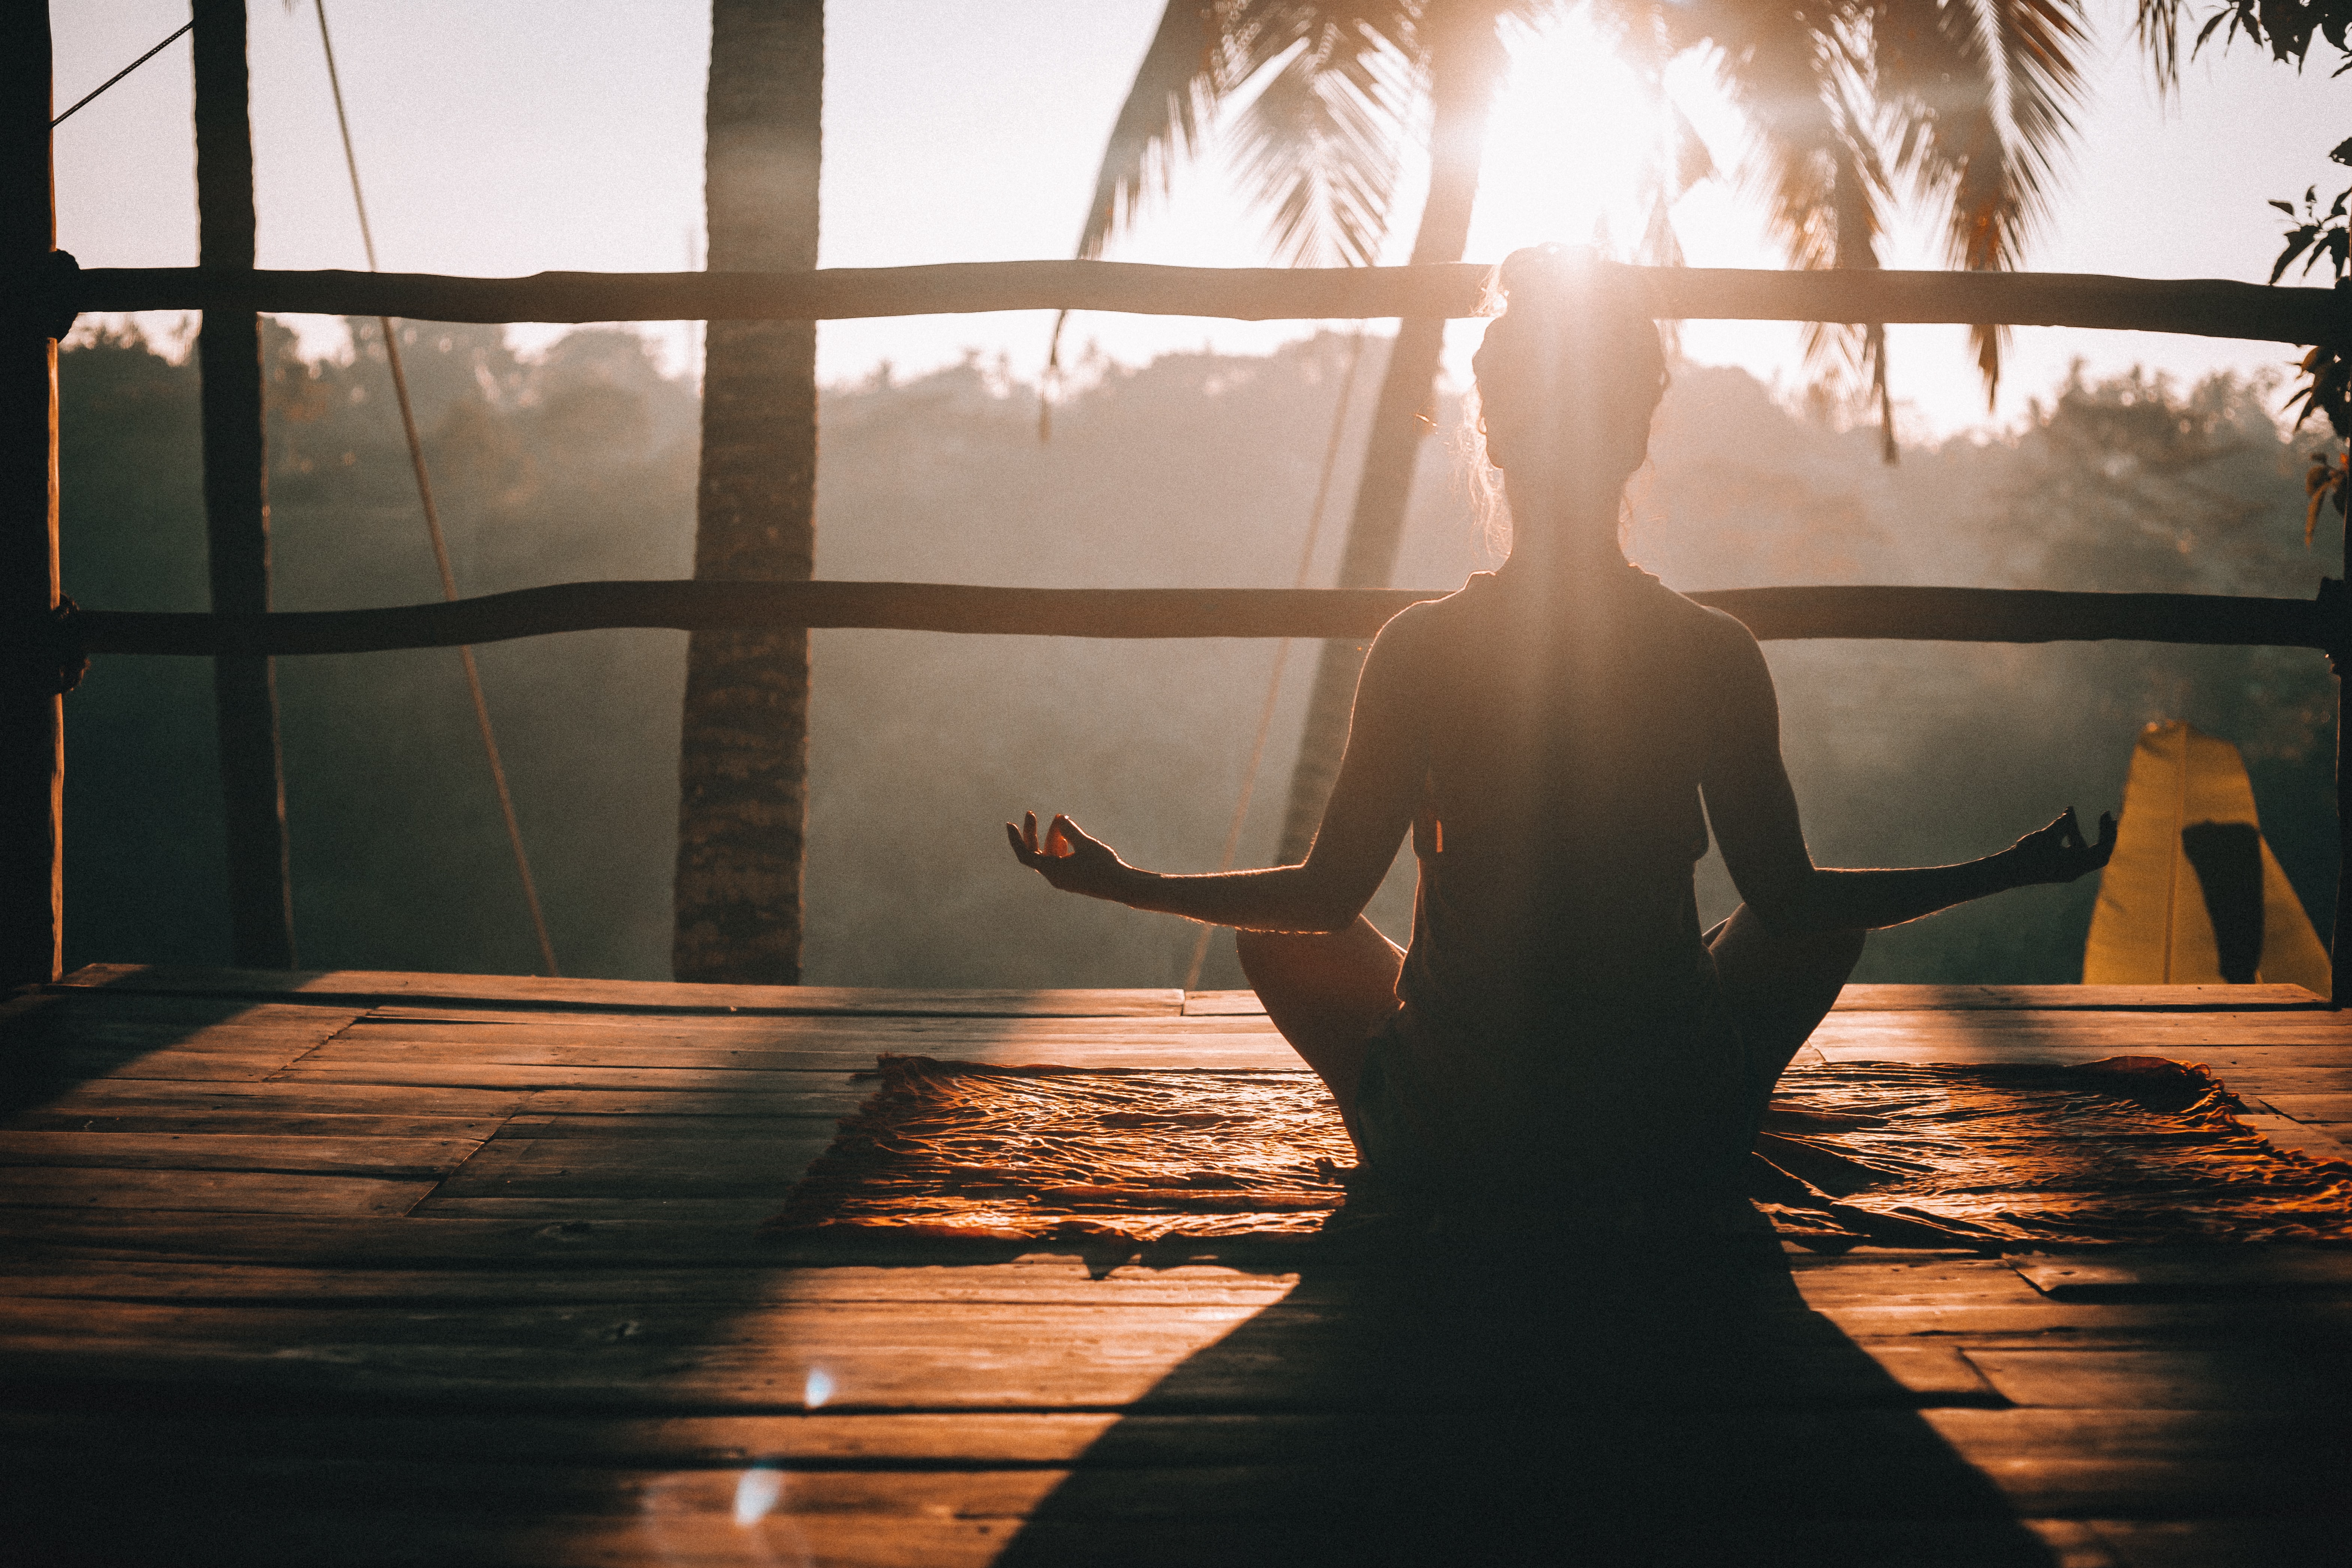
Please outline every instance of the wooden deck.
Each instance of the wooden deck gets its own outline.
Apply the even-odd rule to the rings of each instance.
[[[1419,1277],[1271,1255],[856,1256],[753,1234],[864,1091],[852,1076],[887,1050],[1007,1063],[1296,1069],[1250,997],[1160,991],[856,992],[354,973],[301,976],[96,967],[0,1009],[0,1559],[25,1563],[898,1563],[1475,1562],[2180,1564],[2339,1562],[2352,1497],[2352,1251],[2243,1247],[2008,1258],[1876,1250],[1698,1271],[1661,1247],[1544,1259],[1484,1254],[1436,1260]],[[2352,1137],[2352,1022],[2285,988],[1853,988],[1811,1047],[1831,1059],[2067,1061],[2134,1052],[2205,1062],[2250,1101],[2278,1142],[2342,1158]]]

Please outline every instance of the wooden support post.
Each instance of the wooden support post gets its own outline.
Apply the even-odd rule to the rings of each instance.
[[[56,979],[62,952],[62,706],[51,660],[46,672],[37,651],[58,601],[56,320],[28,283],[50,265],[55,238],[51,151],[51,37],[46,0],[5,0],[0,6],[0,276],[7,279],[0,310],[0,648],[9,656],[0,665],[0,987]]]
[[[274,664],[267,658],[223,657],[215,661],[215,688],[225,806],[234,962],[247,967],[291,968],[295,961]],[[206,310],[197,342],[202,374],[204,471],[212,605],[218,612],[257,613],[269,608],[269,542],[259,316],[249,310]],[[205,269],[249,269],[256,258],[256,215],[248,100],[246,0],[195,0],[193,45],[200,263]]]
[[[2339,841],[2338,878],[2330,937],[2331,968],[2330,1005],[2340,1010],[2352,999],[2352,750],[2347,750],[2347,719],[2352,719],[2346,701],[2347,679],[2352,676],[2352,519],[2347,519],[2343,537],[2342,579],[2323,579],[2318,596],[2326,647],[2337,685],[2336,796]]]

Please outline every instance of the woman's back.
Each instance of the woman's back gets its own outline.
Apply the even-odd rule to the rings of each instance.
[[[1664,588],[1654,577],[1622,566],[1564,616],[1549,616],[1497,577],[1478,576],[1463,593],[1429,607],[1415,648],[1423,687],[1412,704],[1424,727],[1427,780],[1413,834],[1423,878],[1404,1000],[1439,1016],[1508,1009],[1494,1020],[1536,1026],[1559,1008],[1676,1006],[1702,958],[1690,871],[1708,846],[1698,791],[1723,690],[1719,650],[1746,629]]]
[[[1680,1171],[1692,1167],[1691,1139],[1729,1152],[1742,1141],[1731,1120],[1742,1071],[1697,923],[1691,868],[1708,844],[1699,793],[1723,691],[1722,659],[1748,631],[1622,564],[1580,584],[1570,605],[1543,601],[1506,578],[1479,576],[1461,594],[1418,610],[1405,659],[1427,772],[1413,836],[1421,871],[1413,934],[1397,989],[1402,1005],[1385,1066],[1402,1089],[1434,1121],[1422,1141],[1491,1150],[1497,1163],[1517,1173],[1566,1161],[1584,1183],[1601,1166],[1650,1182],[1662,1174],[1636,1146]],[[1686,1127],[1687,1140],[1656,1122],[1661,1114]],[[1626,1115],[1633,1100],[1650,1101],[1642,1117]]]

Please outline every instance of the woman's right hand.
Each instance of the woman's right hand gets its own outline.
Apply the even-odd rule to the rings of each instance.
[[[1022,864],[1038,871],[1055,889],[1114,901],[1123,901],[1123,895],[1137,874],[1107,844],[1090,837],[1066,816],[1056,814],[1044,836],[1040,834],[1036,814],[1029,812],[1021,825],[1004,824],[1013,851]]]
[[[2102,813],[2096,842],[2085,839],[2073,806],[2047,826],[2021,837],[2009,852],[2019,885],[2070,883],[2088,872],[2105,868],[2113,853],[2118,831],[2114,814]]]

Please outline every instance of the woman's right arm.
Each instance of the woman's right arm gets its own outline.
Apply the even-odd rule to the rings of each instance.
[[[1735,636],[1727,631],[1718,723],[1703,785],[1707,814],[1728,870],[1742,898],[1769,928],[1792,931],[1878,928],[1898,924],[2011,887],[2067,882],[2105,865],[2114,847],[2116,829],[2112,816],[2102,816],[2097,843],[2085,840],[2072,810],[2000,853],[1960,864],[1915,868],[1840,869],[1816,868],[1811,860],[1780,750],[1777,698],[1767,666],[1752,637],[1740,628]]]

